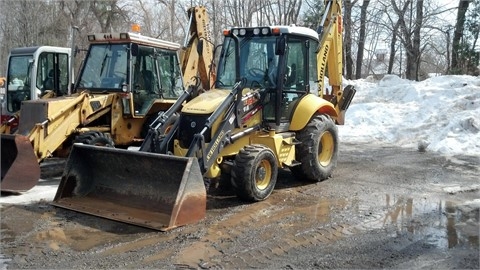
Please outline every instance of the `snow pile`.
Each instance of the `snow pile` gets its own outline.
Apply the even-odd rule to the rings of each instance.
[[[402,79],[394,75],[387,75],[382,80],[375,81],[370,78],[350,81],[345,79],[344,85],[352,84],[358,90],[346,114],[346,122],[344,126],[339,126],[341,142],[380,144],[392,144],[403,147],[422,148],[427,151],[431,151],[451,155],[459,154],[480,155],[480,77],[457,75],[434,77],[420,82],[416,82]]]

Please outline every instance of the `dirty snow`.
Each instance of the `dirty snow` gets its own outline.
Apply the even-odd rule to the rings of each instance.
[[[434,77],[420,82],[406,80],[393,75],[388,75],[377,81],[370,78],[350,81],[344,79],[344,85],[353,84],[358,91],[346,114],[346,124],[339,127],[340,142],[364,144],[393,145],[410,148],[417,150],[435,152],[449,156],[461,154],[480,156],[480,78],[467,75]],[[48,180],[43,180],[35,187],[22,195],[0,197],[0,203],[11,203],[20,204],[43,200],[50,201],[54,198],[60,179]]]
[[[357,90],[356,95],[346,114],[346,122],[344,126],[340,126],[340,142],[378,144],[388,144],[440,153],[446,155],[455,155],[462,154],[480,156],[480,77],[462,75],[438,76],[419,82],[402,79],[394,75],[387,75],[383,79],[376,81],[369,78],[351,81],[345,80],[343,85],[352,84]]]

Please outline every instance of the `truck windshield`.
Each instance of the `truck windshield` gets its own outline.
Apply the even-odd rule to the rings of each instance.
[[[22,101],[31,99],[30,92],[30,80],[31,66],[33,62],[33,55],[23,55],[19,56],[14,56],[10,57],[7,78],[6,86],[7,100],[8,101],[7,108],[8,112],[15,112],[19,110]]]
[[[275,75],[277,71],[278,59],[278,55],[275,55],[276,37],[254,36],[247,36],[243,37],[239,37],[240,55],[240,79],[246,79],[248,87],[275,87]],[[219,60],[217,87],[221,88],[227,86],[234,86],[236,79],[235,41],[230,37],[226,37],[224,43],[222,53]]]
[[[128,83],[127,79],[127,75],[129,44],[92,44],[90,48],[84,64],[84,66],[80,75],[77,87],[80,88],[110,90],[116,90],[121,91],[123,84]]]

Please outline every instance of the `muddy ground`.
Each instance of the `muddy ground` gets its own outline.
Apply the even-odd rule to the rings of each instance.
[[[332,178],[316,184],[296,182],[287,171],[281,171],[276,189],[267,201],[251,204],[241,203],[228,189],[214,190],[208,196],[207,217],[199,223],[178,228],[168,232],[160,232],[54,207],[47,201],[25,205],[1,205],[1,252],[2,269],[64,269],[68,268],[83,269],[153,268],[230,269],[260,268],[279,269],[342,268],[479,269],[480,156],[464,156],[446,157],[436,154],[419,152],[414,149],[360,145],[342,145],[338,166]]]

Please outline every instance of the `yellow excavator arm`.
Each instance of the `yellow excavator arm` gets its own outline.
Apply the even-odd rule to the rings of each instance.
[[[214,56],[214,47],[209,29],[209,18],[205,6],[189,7],[188,12],[189,22],[187,26],[187,32],[182,50],[180,52],[180,60],[185,86],[188,86],[193,78],[198,78],[201,83],[201,88],[205,90],[209,90],[215,81],[216,77],[215,75]]]
[[[355,94],[355,90],[351,87],[346,88],[344,92],[342,88],[343,50],[342,37],[342,0],[325,0],[325,11],[323,15],[321,23],[317,31],[319,35],[320,43],[320,47],[317,53],[317,64],[318,62],[317,72],[319,83],[318,88],[320,92],[319,96],[333,103],[337,114],[336,120],[337,124],[343,125],[345,120],[345,112],[349,105],[351,99],[347,96]],[[329,83],[331,90],[325,90],[325,83],[324,81],[325,73],[328,73]]]

